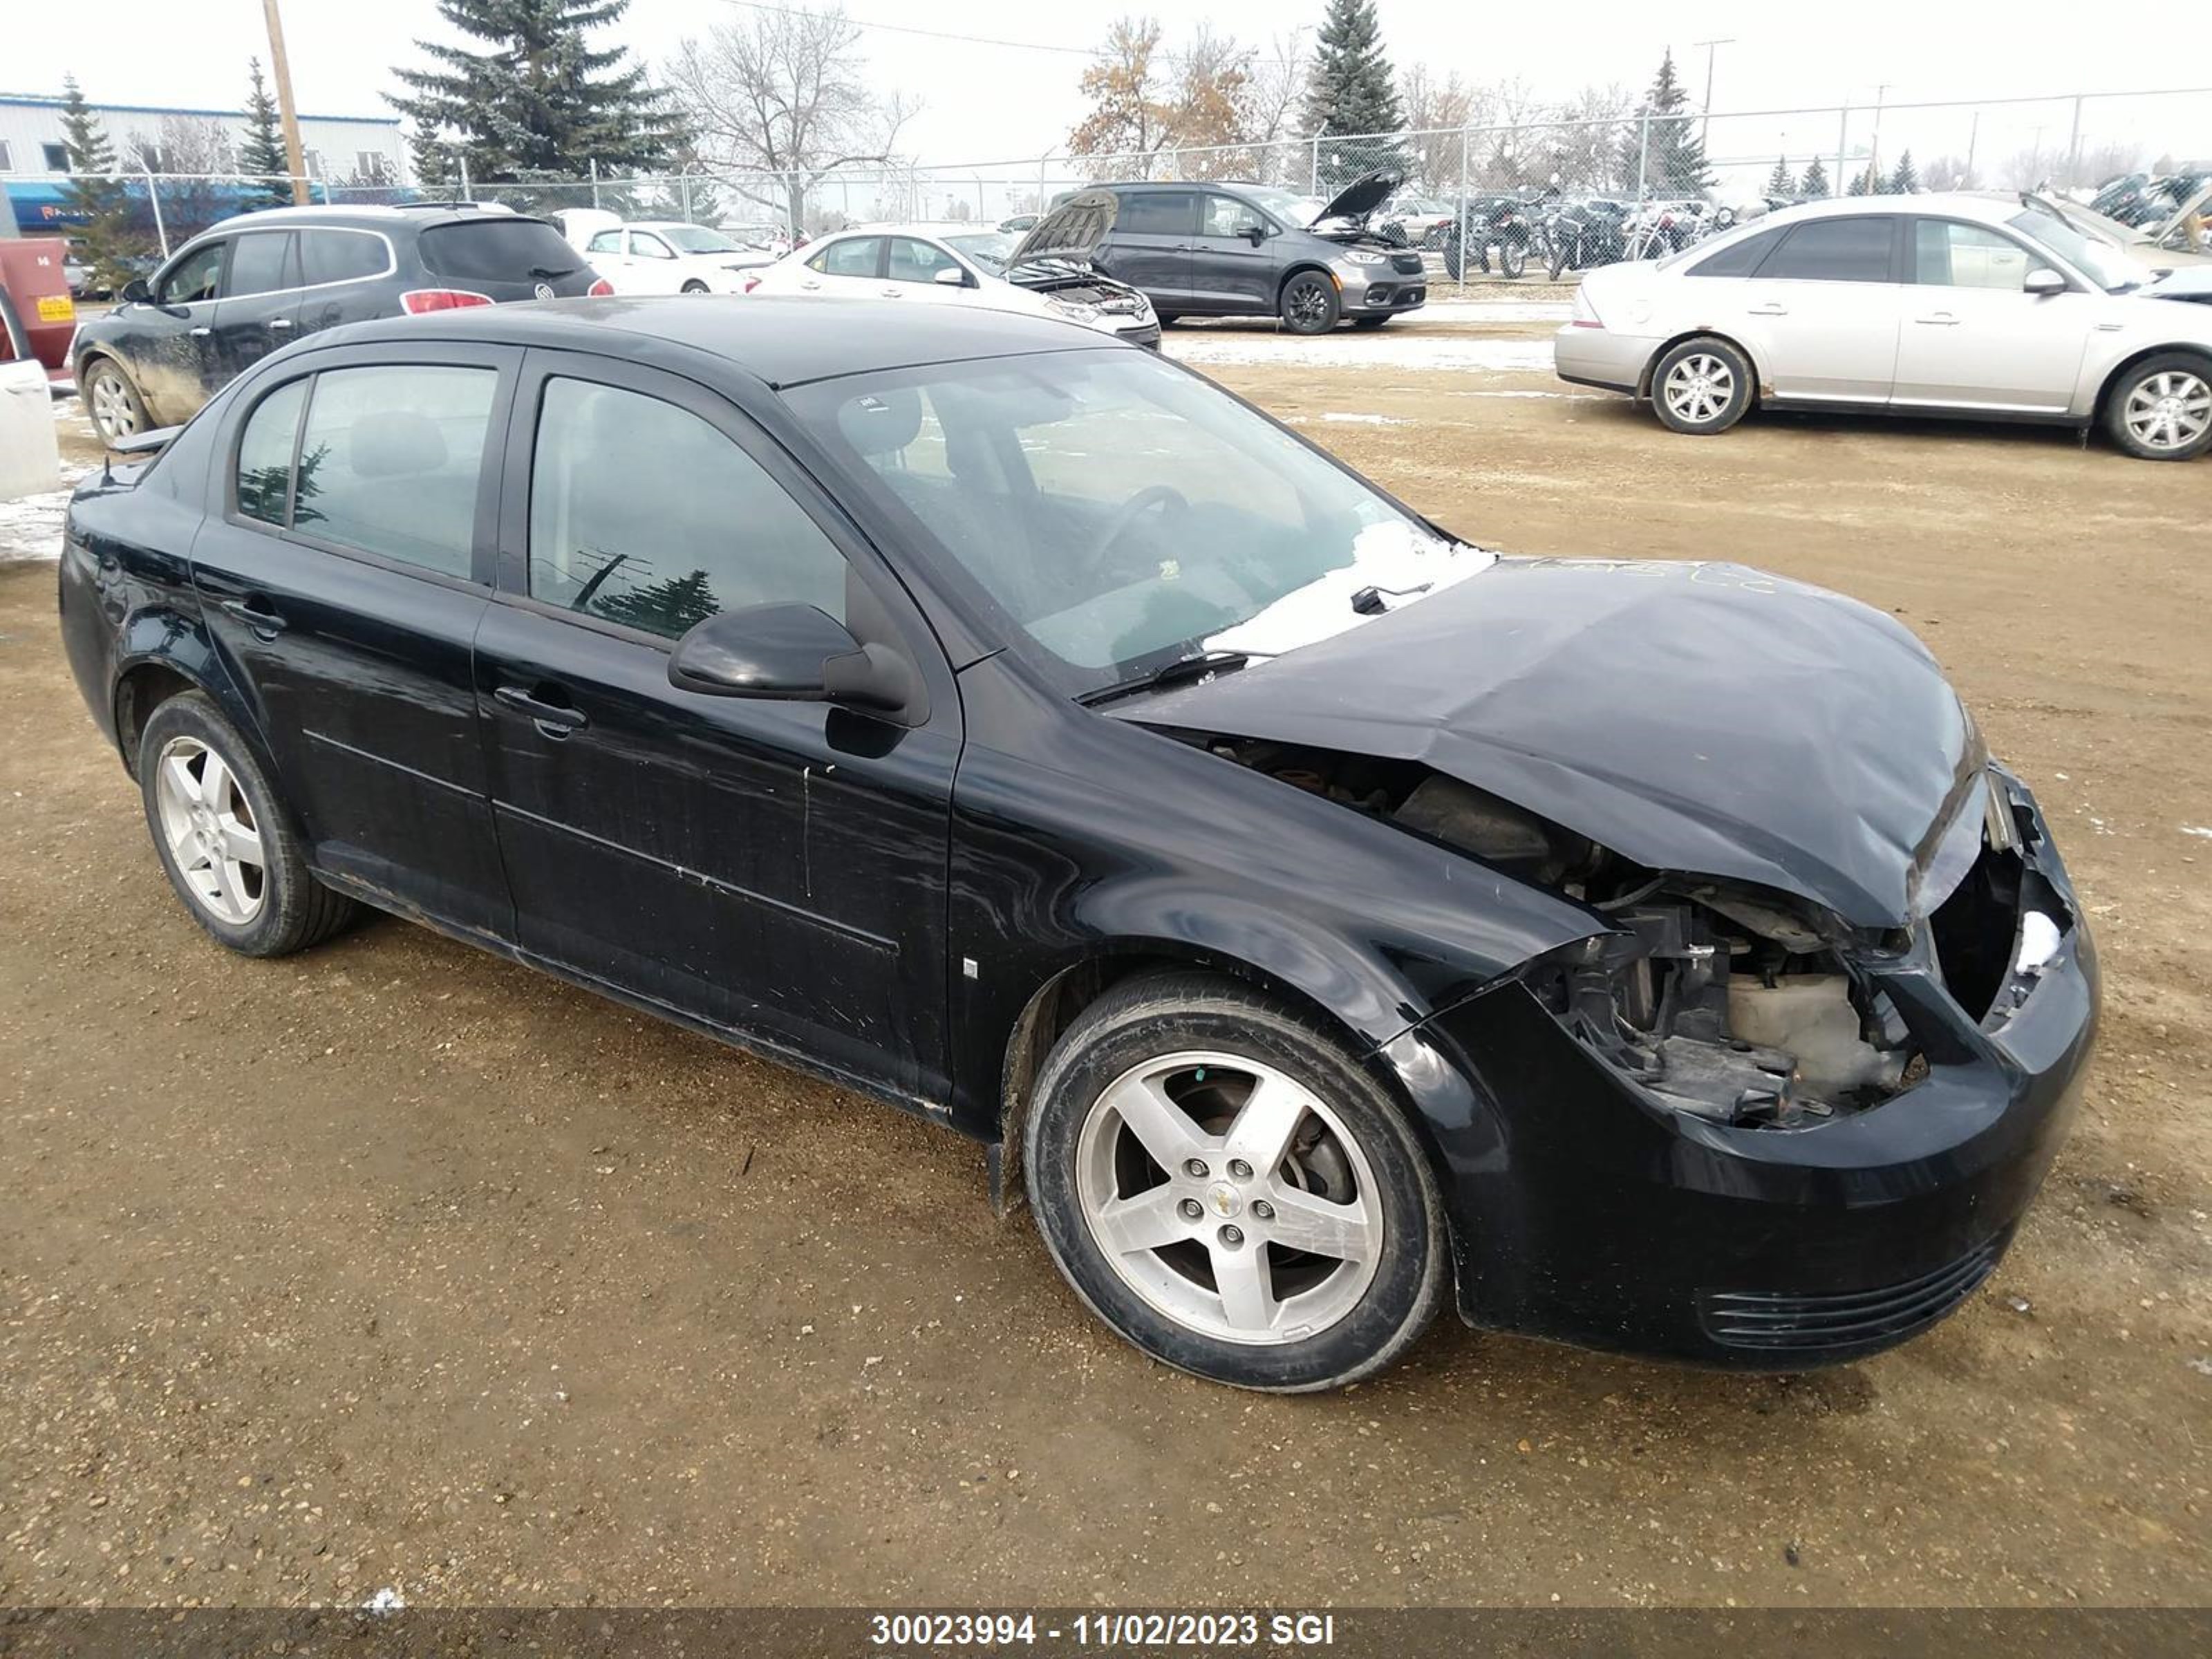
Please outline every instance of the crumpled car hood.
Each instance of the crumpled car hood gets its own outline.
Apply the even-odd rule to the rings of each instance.
[[[1651,868],[1753,882],[1802,896],[1864,928],[1905,926],[1918,911],[1918,878],[1961,809],[1980,810],[1986,752],[1972,722],[1925,647],[1889,617],[1838,594],[1737,566],[1715,563],[1504,559],[1482,574],[1329,639],[1200,684],[1132,701],[1111,713],[1138,723],[1415,762],[1486,790]]]

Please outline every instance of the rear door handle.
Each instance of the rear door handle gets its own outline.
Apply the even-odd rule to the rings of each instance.
[[[537,695],[538,690],[554,690],[551,687],[530,688],[512,684],[497,687],[495,695],[498,700],[532,718],[540,733],[551,738],[565,738],[569,732],[588,724],[588,718],[582,711],[565,702],[556,702]]]
[[[285,318],[278,318],[271,320],[269,325],[272,330],[289,330],[295,326],[294,320]]]
[[[190,336],[196,338],[210,337],[212,331],[210,327],[206,325],[198,325],[191,328],[189,331]]]
[[[1917,324],[1927,325],[1950,326],[1957,325],[1960,319],[1951,313],[1941,312],[1915,318]]]
[[[1778,304],[1770,304],[1748,307],[1748,314],[1755,316],[1779,317],[1788,314],[1786,307]]]
[[[245,623],[254,634],[264,639],[273,639],[289,626],[286,619],[269,607],[265,600],[251,598],[227,599],[221,602],[221,608],[228,614]]]

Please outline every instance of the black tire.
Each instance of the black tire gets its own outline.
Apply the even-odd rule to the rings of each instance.
[[[1518,241],[1508,240],[1500,245],[1499,263],[1502,274],[1508,279],[1517,279],[1524,274],[1527,263],[1527,252],[1525,246]]]
[[[1194,972],[1146,975],[1114,988],[1084,1012],[1054,1045],[1038,1077],[1023,1148],[1029,1198],[1048,1252],[1083,1301],[1125,1340],[1164,1364],[1224,1384],[1268,1392],[1311,1392],[1347,1385],[1386,1368],[1420,1335],[1439,1308],[1449,1273],[1443,1204],[1429,1159],[1391,1097],[1332,1036],[1277,1000],[1218,975]],[[1109,1086],[1148,1060],[1194,1050],[1245,1057],[1276,1070],[1334,1113],[1364,1158],[1381,1215],[1375,1273],[1357,1297],[1310,1336],[1259,1345],[1211,1334],[1164,1312],[1134,1288],[1102,1249],[1086,1217],[1077,1167],[1085,1126]],[[1336,1133],[1310,1114],[1302,1122],[1329,1137]],[[1269,1255],[1275,1273],[1298,1258]],[[1246,1224],[1263,1227],[1260,1208],[1250,1208]],[[1245,1240],[1251,1248],[1273,1253],[1282,1246]],[[1200,1230],[1218,1233],[1209,1213]]]
[[[293,821],[252,749],[204,693],[187,691],[161,703],[148,720],[139,740],[137,768],[149,830],[165,872],[188,914],[217,942],[240,954],[255,957],[281,957],[320,942],[341,930],[358,915],[355,902],[320,884],[309,870]],[[164,756],[181,740],[219,758],[234,782],[263,853],[258,907],[249,919],[233,922],[216,914],[188,881],[163,826],[159,779]]]
[[[1340,305],[1336,286],[1326,274],[1310,270],[1296,272],[1285,282],[1279,297],[1279,314],[1285,327],[1291,332],[1304,335],[1320,335],[1332,331],[1340,318]]]
[[[1355,328],[1370,331],[1378,330],[1391,319],[1388,313],[1378,315],[1364,315],[1352,319]]]
[[[684,295],[704,295],[709,292],[708,286],[702,282],[695,280],[687,282],[682,286],[680,292]]]
[[[1550,255],[1548,268],[1549,276],[1554,282],[1558,281],[1568,263],[1568,249],[1563,242],[1554,240]]]
[[[112,447],[118,441],[154,429],[154,420],[137,388],[118,363],[106,356],[97,356],[87,365],[80,387],[81,400],[103,443]],[[104,404],[114,411],[109,415],[101,413]]]
[[[1443,246],[1443,263],[1447,276],[1455,283],[1462,279],[1464,264],[1463,239],[1457,235],[1448,235]]]
[[[1752,407],[1755,393],[1753,370],[1741,349],[1718,337],[1695,337],[1672,348],[1661,357],[1650,377],[1650,399],[1659,419],[1672,430],[1691,435],[1712,435],[1728,430]],[[1694,366],[1700,361],[1720,368],[1704,375],[1704,396],[1687,395],[1679,401],[1670,392],[1670,379],[1679,366]],[[1700,416],[1694,411],[1702,404],[1710,405],[1713,412]]]
[[[2166,461],[2189,460],[2212,450],[2212,360],[2190,352],[2160,353],[2129,368],[2112,381],[2105,399],[2104,421],[2107,434],[2120,450],[2138,459]],[[2192,436],[2180,436],[2180,428],[2160,424],[2160,404],[2178,422],[2203,422]],[[2148,406],[2137,408],[2139,397]]]

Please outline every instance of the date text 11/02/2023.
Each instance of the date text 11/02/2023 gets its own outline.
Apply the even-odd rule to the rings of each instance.
[[[948,1650],[1032,1647],[1042,1641],[1093,1649],[1324,1648],[1334,1644],[1335,1616],[1319,1613],[1224,1613],[1108,1611],[1073,1613],[1060,1618],[1012,1612],[876,1613],[870,1615],[869,1640],[878,1649]]]

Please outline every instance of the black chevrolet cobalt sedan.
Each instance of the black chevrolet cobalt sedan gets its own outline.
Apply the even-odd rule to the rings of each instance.
[[[2098,1000],[2093,946],[2045,820],[1917,641],[1886,615],[1734,565],[1500,558],[1460,540],[1201,377],[1070,325],[947,307],[668,298],[487,307],[335,330],[256,365],[148,461],[80,490],[59,574],[62,629],[82,694],[141,787],[153,845],[187,912],[222,945],[263,957],[301,950],[374,906],[928,1115],[983,1143],[997,1198],[1024,1190],[1054,1261],[1101,1318],[1155,1358],[1220,1382],[1283,1391],[1349,1383],[1401,1355],[1449,1295],[1470,1324],[1720,1365],[1795,1369],[1878,1351],[1942,1319],[1990,1273],[2055,1154],[2090,1047]]]

